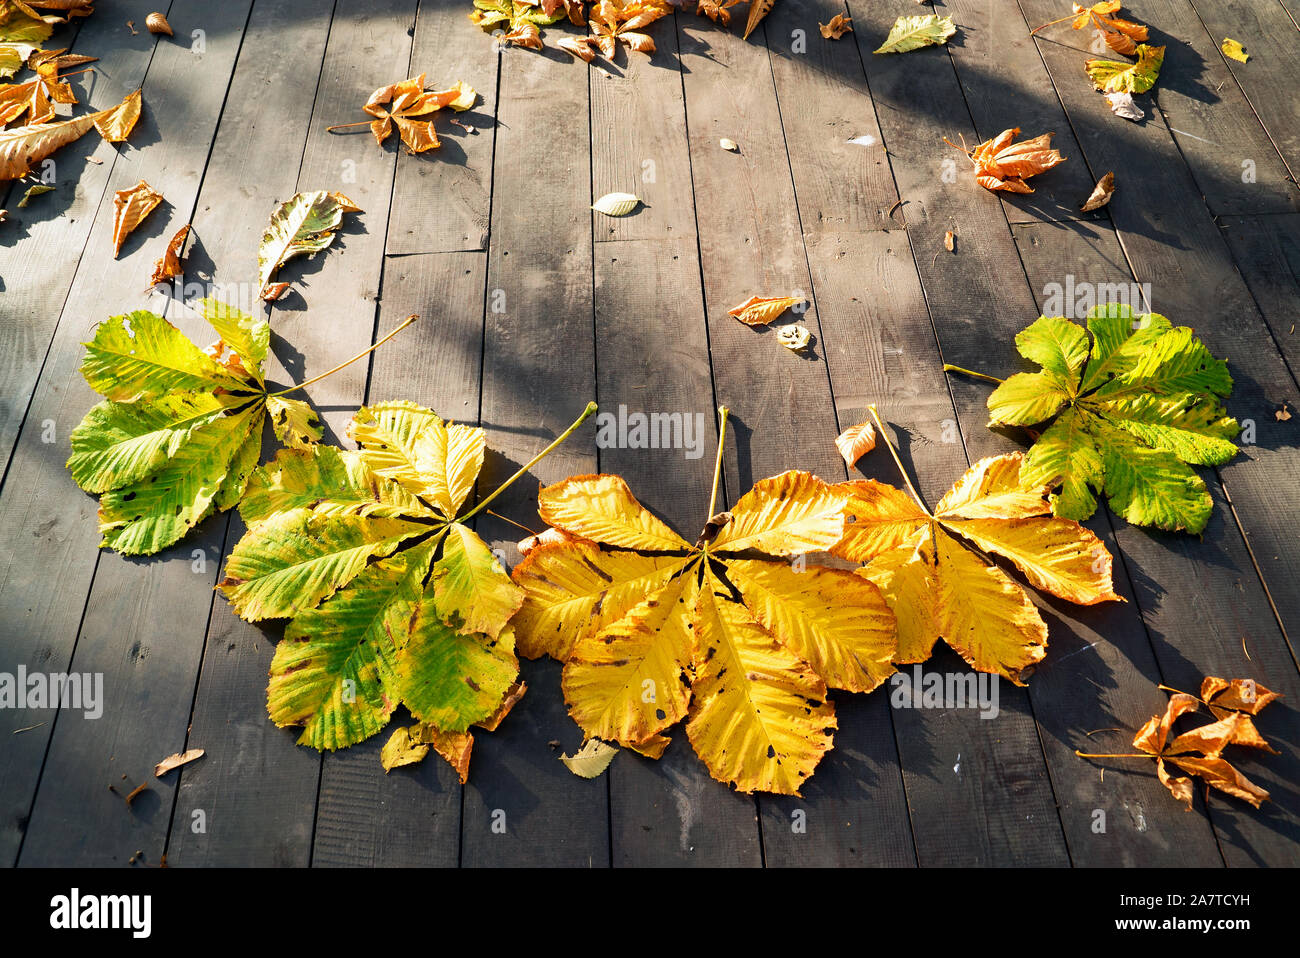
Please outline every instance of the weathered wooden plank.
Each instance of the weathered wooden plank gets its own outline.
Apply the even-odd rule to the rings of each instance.
[[[846,9],[842,0],[796,0],[776,5],[764,22],[776,89],[797,91],[797,95],[780,100],[780,118],[786,143],[800,148],[787,151],[796,187],[799,216],[805,230],[844,230],[883,229],[896,225],[887,215],[897,197],[857,46],[849,36],[836,40],[822,38],[818,27]]]
[[[600,470],[624,475],[643,504],[663,517],[691,542],[704,522],[717,433],[695,229],[695,211],[674,15],[650,28],[657,47],[652,57],[620,52],[615,65],[598,65],[590,72],[593,196],[620,189],[640,193],[648,205],[629,218],[594,217],[595,250],[595,319],[597,395],[605,414],[618,420],[661,413],[681,419],[676,447],[630,449],[627,444],[602,445],[598,454]],[[658,762],[628,754],[609,772],[612,860],[615,866],[757,864],[762,860],[753,800],[718,786],[692,751],[680,725],[671,732],[678,740]]]
[[[656,42],[656,52],[648,56],[622,48],[614,64],[598,59],[590,70],[592,195],[595,199],[611,192],[628,192],[639,196],[644,204],[630,216],[611,217],[595,213],[593,235],[597,242],[606,241],[692,237],[694,230],[694,212],[689,189],[691,174],[686,140],[684,103],[675,32],[676,13],[656,22],[646,30]]]
[[[1232,0],[1210,3],[1200,0],[1192,0],[1192,5],[1216,45],[1229,37],[1240,41],[1249,55],[1248,63],[1242,63],[1219,55],[1238,82],[1295,178],[1300,176],[1300,99],[1293,94],[1298,79],[1297,64],[1300,60],[1300,34],[1295,21],[1279,3]]]
[[[1199,538],[1132,527],[1118,518],[1112,521],[1137,604],[1151,639],[1162,682],[1195,693],[1203,676],[1253,677],[1266,686],[1294,696],[1300,678],[1230,509],[1213,474],[1206,477],[1216,504],[1209,526]],[[1297,714],[1289,708],[1261,716],[1265,734],[1283,753],[1259,758],[1239,754],[1245,774],[1274,793],[1274,800],[1258,812],[1243,803],[1212,797],[1210,817],[1228,865],[1294,863],[1300,855],[1300,802],[1286,783],[1297,775]],[[1042,226],[1019,229],[1018,244],[1032,285],[1042,290],[1059,275],[1059,237],[1038,238]],[[1094,276],[1114,279],[1118,265],[1118,242],[1100,231],[1097,235],[1073,244],[1069,262]],[[1128,712],[1107,693],[1106,700],[1114,719],[1096,727],[1134,730],[1159,708],[1154,705]],[[1125,732],[1087,738],[1087,751],[1123,751],[1132,737]],[[1182,294],[1172,288],[1153,286],[1153,308],[1177,318],[1163,303]],[[1150,770],[1121,762],[1108,764],[1105,781],[1109,788],[1114,773],[1147,774]],[[1172,824],[1159,830],[1177,845],[1189,841],[1188,826]],[[1194,328],[1202,335],[1212,332],[1214,324],[1197,321]],[[1143,809],[1150,825],[1151,813],[1168,811],[1148,804]]]
[[[588,76],[563,53],[540,54],[512,47],[502,53],[494,191],[498,197],[530,197],[527,219],[511,203],[495,203],[489,252],[481,419],[490,449],[479,490],[493,489],[567,427],[595,394]],[[608,789],[605,780],[579,780],[557,761],[551,740],[573,750],[582,736],[568,717],[559,690],[560,670],[555,662],[523,663],[523,675],[531,689],[496,733],[478,738],[472,776],[465,790],[461,847],[463,865],[608,865]],[[594,428],[588,424],[495,502],[494,511],[537,529],[536,484],[595,470]],[[517,528],[485,515],[478,528],[491,547],[503,549],[509,567],[518,561]],[[491,43],[466,21],[463,42]],[[554,38],[571,28],[555,26],[546,33]]]
[[[450,110],[433,115],[435,128],[442,145],[434,151],[412,156],[403,149],[399,155],[387,244],[388,254],[486,249],[490,215],[491,184],[499,58],[495,45],[467,34],[466,6],[460,3],[422,4],[416,25],[411,58],[411,74],[426,72],[431,89],[446,89],[460,79],[472,85],[481,97],[474,109],[453,115],[460,123],[474,127],[474,134],[450,122]],[[376,87],[393,81],[377,77]]]
[[[1228,410],[1253,425],[1254,436],[1244,433],[1242,454],[1219,471],[1276,604],[1283,626],[1289,634],[1300,634],[1300,597],[1290,585],[1300,576],[1300,547],[1287,518],[1300,513],[1300,489],[1289,479],[1300,470],[1300,451],[1293,443],[1290,425],[1273,417],[1285,402],[1295,409],[1300,392],[1234,263],[1223,236],[1213,222],[1166,131],[1154,116],[1143,126],[1127,124],[1117,131],[1104,105],[1069,83],[1058,84],[1081,143],[1095,166],[1128,170],[1131,190],[1117,194],[1108,208],[1136,278],[1150,284],[1156,309],[1175,321],[1193,326],[1215,355],[1228,358],[1235,383]],[[1044,44],[1044,55],[1057,81],[1067,70],[1069,51]],[[1145,197],[1160,196],[1162,203],[1152,206]]]
[[[402,708],[390,726],[363,744],[324,756],[316,820],[312,865],[393,866],[453,866],[459,863],[462,789],[454,771],[433,752],[418,766],[399,768],[385,775],[378,753],[394,729],[414,721]],[[401,342],[375,353],[366,400],[408,399],[429,406],[446,419],[475,422],[478,410],[483,314],[481,310],[487,256],[480,252],[452,252],[387,258],[384,270],[379,329],[391,328],[413,312],[423,319],[403,334]],[[491,732],[475,732],[476,745]]]
[[[288,383],[310,378],[357,354],[372,341],[396,154],[394,147],[379,151],[372,140],[331,135],[324,128],[348,116],[378,84],[374,77],[402,77],[409,66],[409,34],[417,6],[411,0],[353,1],[336,4],[323,54],[319,33],[303,37],[310,64],[322,64],[311,110],[300,100],[295,113],[302,124],[276,148],[287,151],[280,168],[287,174],[249,196],[250,209],[240,215],[261,230],[276,198],[285,199],[295,190],[341,189],[365,211],[347,218],[332,248],[313,260],[298,260],[281,269],[279,278],[294,282],[294,292],[272,310],[272,355],[267,362],[268,379]],[[266,672],[281,625],[251,626],[237,619],[223,599],[216,600],[194,703],[190,740],[211,750],[208,761],[183,770],[168,858],[182,865],[308,864],[321,760],[313,751],[296,746],[293,730],[277,730],[266,717]],[[321,415],[328,441],[341,441],[354,409],[363,400],[367,364],[362,361],[307,389],[306,396]],[[233,188],[244,167],[232,161],[212,183],[211,213],[221,215],[216,203]],[[229,257],[240,263],[239,278],[254,276],[255,241]],[[220,135],[242,136],[250,121],[236,113]],[[223,550],[228,553],[244,530],[237,517],[232,517]],[[196,810],[205,812],[207,831],[197,834],[191,826]]]
[[[158,862],[164,850],[175,777],[160,781],[153,779],[152,765],[183,746],[203,628],[176,629],[177,622],[206,621],[216,569],[191,555],[206,544],[202,538],[176,546],[154,561],[131,559],[107,552],[100,556],[79,631],[43,637],[53,648],[77,638],[70,670],[98,676],[104,685],[103,716],[93,721],[71,713],[52,719],[47,752],[19,862],[28,865],[121,865],[141,851],[146,862]],[[83,350],[63,332],[86,334],[89,323],[106,317],[105,304],[115,311],[146,305],[143,289],[158,248],[192,212],[251,4],[235,2],[205,16],[211,35],[201,55],[181,45],[159,44],[145,79],[146,108],[133,139],[138,147],[115,162],[107,190],[125,189],[143,178],[167,198],[166,205],[130,237],[115,260],[112,250],[113,210],[102,204],[65,306],[67,320],[61,323],[38,393],[42,414],[70,427],[97,399],[76,371]],[[34,497],[21,524],[55,523],[70,499],[84,499],[61,468],[53,474],[16,458],[9,492],[17,493],[41,484],[59,495],[57,504]],[[44,561],[75,562],[68,549],[93,555],[97,525],[91,516],[52,542],[63,555],[43,554]],[[172,19],[180,25],[201,13],[198,0],[172,5]],[[122,797],[144,781],[151,786],[127,808]],[[70,595],[81,596],[89,584],[88,577],[68,583]],[[20,561],[31,562],[31,545],[17,549]],[[199,332],[196,323],[181,323],[192,336]]]
[[[1300,319],[1300,215],[1289,214],[1278,216],[1236,217],[1219,219],[1219,226],[1250,292],[1270,329],[1273,338],[1293,375],[1300,369],[1300,340],[1294,328]]]
[[[1300,192],[1218,50],[1219,40],[1208,36],[1189,0],[1156,0],[1124,14],[1149,25],[1149,44],[1167,47],[1157,84],[1150,94],[1135,98],[1143,111],[1158,108],[1177,143],[1181,160],[1189,167],[1205,203],[1215,215],[1296,210]],[[1067,21],[1041,32],[1043,42],[1076,50],[1073,56],[1060,60],[1070,68],[1060,81],[1087,91],[1093,89],[1082,64],[1090,57],[1130,61],[1108,49],[1093,29],[1073,31]],[[1018,6],[1030,27],[1060,17],[1060,6],[1049,0],[1028,0]],[[1020,14],[1015,4],[999,0],[997,16],[1018,26]],[[1041,63],[1034,74],[1034,86],[1048,90],[1051,80]],[[1119,189],[1129,189],[1128,169],[1114,169]],[[1111,126],[1125,126],[1130,122],[1110,116]],[[1093,167],[1092,173],[1098,178],[1110,169]],[[1077,157],[1080,168],[1090,162],[1082,155]],[[1086,190],[1076,199],[1076,208],[1087,194]],[[1057,103],[1057,122],[1064,121]]]
[[[1032,180],[1033,194],[998,193],[1007,219],[1010,223],[1080,218],[1079,207],[1092,190],[1095,180],[1080,157],[1073,133],[1063,115],[1028,30],[1020,31],[1015,0],[956,0],[944,4],[941,13],[952,16],[960,31],[946,47],[960,82],[960,91],[975,127],[975,142],[986,140],[1009,128],[1020,127],[1022,139],[1054,131],[1053,145],[1065,156],[1073,159]],[[969,161],[937,139],[931,147],[933,156],[956,160],[957,180],[967,183],[972,179]],[[940,164],[936,159],[925,164],[932,176]],[[1008,16],[1017,27],[1006,28]],[[1068,23],[1055,28],[1070,32]],[[1059,10],[1048,20],[1062,16]]]
[[[120,153],[143,144],[141,129],[122,150],[106,143],[93,131],[54,154],[49,165],[41,164],[36,172],[51,171],[56,191],[39,196],[26,210],[16,207],[28,185],[14,183],[0,206],[8,208],[7,222],[0,232],[0,288],[5,300],[4,321],[0,323],[0,377],[6,386],[0,392],[0,473],[6,474],[27,410],[87,241]],[[76,52],[99,57],[95,74],[84,74],[69,80],[80,103],[77,112],[109,108],[142,84],[154,51],[153,35],[124,39],[122,25],[102,16],[87,18],[76,34]],[[142,19],[152,7],[144,0],[123,4],[120,13]],[[71,31],[65,26],[46,46],[52,49],[57,37]]]

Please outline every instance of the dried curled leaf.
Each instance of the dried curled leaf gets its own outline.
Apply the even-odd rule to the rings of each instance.
[[[78,55],[63,55],[65,51],[57,50],[32,54],[28,66],[37,72],[37,77],[24,83],[0,85],[0,127],[13,122],[26,113],[29,126],[51,122],[56,116],[56,104],[73,105],[78,102],[71,86],[58,78],[58,71],[72,66],[92,62],[97,58]]]
[[[1116,92],[1105,95],[1110,105],[1112,112],[1119,117],[1133,121],[1141,121],[1146,114],[1134,101],[1131,93],[1125,92]]]
[[[183,266],[181,260],[181,253],[190,231],[190,224],[185,224],[173,236],[163,254],[156,262],[150,281],[151,286],[166,282],[177,277],[183,276]]]
[[[999,674],[1022,685],[1028,670],[1045,656],[1048,628],[1024,589],[996,565],[971,550],[969,546],[1010,560],[1034,587],[1083,606],[1120,599],[1113,590],[1111,554],[1093,533],[1076,522],[1052,517],[1043,486],[1025,479],[1020,453],[979,460],[946,494],[930,516],[902,490],[871,480],[854,480],[832,488],[847,495],[845,536],[831,551],[851,561],[868,563],[858,572],[880,587],[898,619],[898,664],[927,660],[941,638],[977,670]]]
[[[342,193],[326,191],[298,192],[289,200],[278,204],[272,213],[269,224],[261,239],[258,253],[259,289],[266,292],[274,272],[283,264],[296,256],[314,254],[330,246],[345,213],[362,211]]]
[[[847,466],[852,469],[861,457],[875,448],[876,442],[876,434],[874,426],[869,420],[851,427],[841,433],[835,441],[836,446],[845,460]]]
[[[1223,717],[1222,711],[1239,711],[1254,716],[1270,703],[1282,697],[1280,693],[1273,692],[1251,679],[1230,679],[1208,676],[1203,679],[1199,694],[1219,719]]]
[[[1105,206],[1110,202],[1115,189],[1113,172],[1107,172],[1098,182],[1089,196],[1082,205],[1080,209],[1085,212],[1092,211]]]
[[[84,115],[60,122],[32,124],[0,130],[0,182],[17,179],[27,174],[33,165],[41,161],[62,147],[81,138],[93,125],[108,142],[121,142],[128,135],[140,113],[140,91],[127,95],[121,104],[108,110]]]
[[[32,198],[53,191],[56,187],[51,185],[39,184],[35,184],[27,189],[17,205],[18,208],[26,208]]]
[[[592,205],[592,209],[610,216],[622,216],[632,213],[642,201],[634,194],[619,192],[612,192],[601,197]]]
[[[653,39],[641,30],[671,12],[671,8],[659,0],[599,0],[592,9],[588,21],[592,36],[586,39],[608,60],[613,60],[619,42],[627,45],[631,50],[649,54],[655,51]]]
[[[1114,16],[1121,8],[1120,0],[1105,0],[1087,8],[1073,3],[1073,9],[1077,15],[1072,24],[1072,28],[1078,30],[1090,25],[1095,27],[1108,46],[1119,54],[1130,55],[1136,51],[1137,43],[1148,39],[1148,29],[1145,25]]]
[[[1178,692],[1171,697],[1164,715],[1151,718],[1135,736],[1133,743],[1136,748],[1151,755],[1156,761],[1158,778],[1178,800],[1191,807],[1193,792],[1191,778],[1173,776],[1166,763],[1199,777],[1209,785],[1258,807],[1269,798],[1269,793],[1251,782],[1220,755],[1228,745],[1268,748],[1246,715],[1239,712],[1231,712],[1215,722],[1201,726],[1169,740],[1172,725],[1180,716],[1196,711],[1202,703],[1193,696]]]
[[[300,744],[332,751],[379,733],[400,703],[422,724],[389,742],[389,763],[418,760],[419,745],[430,745],[460,770],[471,743],[465,735],[473,725],[494,727],[522,693],[510,620],[524,598],[486,544],[458,519],[483,463],[485,437],[482,429],[444,422],[433,411],[410,402],[394,401],[365,406],[355,415],[349,432],[360,448],[355,452],[319,445],[284,451],[254,473],[240,511],[249,530],[232,551],[220,588],[237,614],[250,622],[274,617],[291,619],[271,663],[267,710],[277,726],[303,725]]]
[[[151,188],[145,181],[141,180],[136,186],[115,192],[114,207],[113,256],[117,257],[126,238],[164,199],[162,195]]]
[[[893,25],[884,43],[873,52],[877,54],[888,54],[909,52],[925,46],[943,44],[956,33],[956,26],[951,18],[931,14],[916,16],[900,16]]]
[[[155,765],[155,776],[160,777],[170,771],[203,757],[207,753],[202,749],[197,748],[174,754],[164,759]]]
[[[470,109],[477,99],[477,92],[463,81],[459,81],[451,88],[439,91],[424,91],[425,73],[376,89],[362,109],[375,118],[369,125],[377,144],[382,145],[395,125],[402,141],[412,153],[423,152],[440,146],[432,120],[418,120],[413,118],[432,114],[446,107],[459,111]]]
[[[764,297],[752,296],[742,304],[728,310],[728,314],[735,317],[743,323],[752,326],[770,324],[788,309],[801,304],[804,300],[797,297]]]
[[[1066,158],[1051,146],[1052,132],[1017,143],[1013,142],[1020,132],[1019,128],[1010,128],[966,152],[972,163],[977,183],[987,189],[1029,194],[1034,192],[1025,180],[1065,162]]]
[[[746,25],[742,38],[746,40],[757,26],[766,16],[774,6],[775,0],[751,0]]]
[[[827,686],[868,692],[891,674],[895,642],[893,617],[876,587],[848,571],[786,562],[782,558],[830,548],[844,535],[844,496],[809,473],[791,471],[759,482],[692,545],[638,503],[624,481],[613,475],[577,476],[541,490],[538,513],[567,539],[533,548],[512,574],[527,596],[516,620],[523,655],[548,654],[564,662],[563,687],[571,715],[587,736],[657,755],[663,748],[663,731],[685,718],[687,736],[713,776],[746,791],[797,793],[830,745],[835,722]]]
[[[269,324],[209,298],[199,304],[220,338],[211,353],[201,350],[162,317],[141,310],[100,323],[80,368],[86,382],[106,399],[91,409],[72,433],[68,470],[84,491],[101,494],[99,521],[103,547],[129,554],[153,554],[177,541],[208,514],[230,508],[240,499],[260,453],[263,421],[269,399],[261,372],[269,344]],[[305,407],[306,403],[280,398],[282,403]]]
[[[1139,60],[1134,64],[1118,61],[1091,58],[1085,61],[1084,68],[1098,90],[1105,93],[1125,92],[1130,93],[1144,93],[1151,89],[1157,81],[1165,50],[1164,46],[1151,47],[1140,43],[1135,49]]]
[[[851,18],[845,17],[842,12],[834,15],[828,23],[824,24],[819,23],[819,30],[823,38],[830,39],[841,39],[846,32],[853,32]]]
[[[1042,317],[1016,336],[1019,353],[1042,367],[1040,372],[1013,374],[989,396],[990,424],[1029,426],[1051,421],[1025,458],[1026,481],[1061,488],[1051,499],[1054,515],[1086,520],[1097,507],[1091,488],[1106,494],[1113,510],[1132,523],[1197,533],[1205,528],[1214,502],[1191,465],[1222,465],[1236,454],[1237,421],[1226,415],[1219,398],[1229,395],[1233,383],[1225,362],[1214,358],[1188,327],[1175,327],[1161,314],[1134,314],[1128,307],[1109,303],[1088,312],[1087,330],[1062,317]]]

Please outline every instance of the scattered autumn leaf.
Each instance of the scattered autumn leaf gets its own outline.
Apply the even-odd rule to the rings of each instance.
[[[884,43],[873,52],[877,54],[888,54],[909,52],[925,46],[943,44],[956,33],[956,27],[951,17],[946,17],[931,14],[927,15],[899,17],[893,25]]]
[[[955,252],[955,233],[950,230],[945,232],[944,241],[944,246],[947,251],[951,252]]]
[[[730,18],[730,9],[744,0],[698,0],[696,14],[707,17],[711,20],[729,26]]]
[[[599,50],[604,59],[613,60],[618,44],[623,43],[635,51],[649,54],[655,51],[653,39],[640,30],[671,12],[671,8],[657,0],[600,0],[591,10],[588,22],[592,35],[585,39]]]
[[[1134,101],[1131,93],[1125,92],[1116,92],[1105,95],[1110,105],[1112,112],[1119,117],[1133,121],[1141,121],[1146,114]]]
[[[1226,679],[1207,675],[1203,680],[1200,690],[1200,697],[1210,708],[1216,718],[1223,718],[1226,711],[1239,711],[1254,716],[1270,703],[1282,697],[1280,693],[1273,692],[1251,679]]]
[[[7,0],[0,0],[0,77],[11,77],[23,66],[31,55],[39,51],[41,45],[52,33],[52,26],[24,4]]]
[[[177,231],[169,242],[162,256],[156,261],[150,281],[150,287],[183,276],[183,266],[181,260],[181,253],[190,230],[190,224],[185,224]]]
[[[512,575],[527,597],[515,620],[522,655],[548,654],[564,663],[563,687],[570,714],[587,736],[658,755],[666,743],[663,731],[685,718],[687,736],[713,777],[743,790],[796,794],[830,746],[836,722],[826,687],[869,692],[892,673],[895,622],[877,587],[852,572],[787,560],[833,546],[844,534],[844,495],[809,473],[792,471],[758,482],[729,511],[712,516],[694,546],[641,506],[620,476],[579,475],[542,489],[538,497],[540,518],[569,537],[564,541],[532,547]],[[723,408],[720,433],[725,434],[727,412]]]
[[[56,104],[73,105],[78,102],[72,89],[58,74],[58,70],[94,61],[97,58],[73,55],[63,56],[63,50],[33,54],[28,65],[38,73],[37,77],[24,83],[0,85],[0,126],[7,125],[27,113],[27,125],[45,124],[56,117]]]
[[[592,205],[592,209],[607,215],[616,217],[626,215],[634,211],[641,202],[639,198],[633,194],[620,192],[612,192],[601,197]]]
[[[1110,202],[1115,189],[1113,172],[1107,172],[1098,182],[1089,196],[1082,205],[1080,209],[1085,212],[1092,211],[1105,206]]]
[[[423,152],[440,146],[432,120],[419,120],[413,118],[434,113],[446,107],[459,111],[470,109],[477,99],[477,92],[463,81],[459,81],[451,88],[439,91],[424,90],[425,78],[423,74],[376,89],[363,106],[363,111],[376,118],[368,122],[376,143],[382,146],[395,125],[402,141],[412,153]],[[350,124],[327,128],[334,131]]]
[[[539,6],[517,0],[474,0],[475,10],[468,14],[469,18],[486,32],[503,31],[497,42],[503,45],[516,45],[537,50],[543,49],[540,27],[552,24],[564,18],[567,13],[556,4],[550,14]]]
[[[27,189],[17,205],[18,208],[26,208],[33,197],[52,191],[56,188],[52,185],[40,184],[36,184],[31,186]]]
[[[1098,90],[1107,93],[1123,92],[1132,93],[1143,93],[1151,89],[1156,82],[1163,60],[1165,46],[1152,47],[1145,44],[1139,44],[1136,49],[1138,62],[1131,64],[1125,62],[1092,58],[1085,61],[1084,68]]]
[[[1172,765],[1203,780],[1207,784],[1258,808],[1269,796],[1268,792],[1251,782],[1221,755],[1229,744],[1273,751],[1266,741],[1259,735],[1248,715],[1240,711],[1225,711],[1218,720],[1192,729],[1169,740],[1172,725],[1182,716],[1197,711],[1202,702],[1190,694],[1176,693],[1171,696],[1163,715],[1154,716],[1139,730],[1132,743],[1140,752],[1134,755],[1075,752],[1084,758],[1133,758],[1149,756],[1155,760],[1159,780],[1175,798],[1191,808],[1194,793],[1191,778],[1173,775],[1167,765]]]
[[[1121,3],[1116,0],[1098,3],[1086,8],[1074,3],[1074,12],[1079,15],[1073,21],[1073,29],[1082,29],[1089,25],[1094,26],[1110,48],[1116,52],[1125,55],[1131,55],[1136,52],[1138,42],[1146,41],[1148,37],[1148,29],[1145,25],[1114,16],[1121,8]]]
[[[289,200],[278,204],[272,213],[269,224],[261,239],[258,255],[259,289],[266,292],[275,271],[287,261],[299,255],[318,253],[330,246],[345,213],[363,212],[352,201],[339,192],[323,191],[299,192]]]
[[[206,751],[202,749],[196,748],[187,750],[182,753],[176,753],[164,759],[155,765],[155,777],[161,777],[168,772],[203,757]]]
[[[799,352],[807,348],[811,341],[811,334],[809,329],[802,325],[791,325],[783,328],[778,332],[777,339],[779,344],[795,352]]]
[[[766,297],[752,296],[742,304],[728,310],[728,313],[747,325],[753,326],[770,324],[788,309],[803,303],[803,299],[796,297]]]
[[[560,760],[573,774],[586,779],[596,778],[606,770],[619,750],[617,747],[593,738],[587,740],[575,755],[561,755]]]
[[[977,183],[987,189],[1027,194],[1035,191],[1024,181],[1064,162],[1066,158],[1050,145],[1053,132],[1016,143],[1012,142],[1020,132],[1019,128],[1012,128],[968,151],[946,140],[951,146],[966,152],[973,165]]]
[[[86,133],[92,126],[98,129],[104,139],[110,142],[120,142],[126,138],[140,113],[140,91],[127,95],[121,104],[108,110],[87,114],[60,122],[34,124],[0,129],[0,182],[17,179],[27,174],[32,166]]]
[[[833,16],[829,22],[825,24],[819,23],[819,29],[824,39],[840,39],[847,32],[853,31],[851,18],[846,17],[841,13]]]
[[[750,0],[748,16],[742,39],[747,39],[757,26],[766,16],[774,6],[775,0]]]
[[[861,457],[875,448],[876,442],[876,435],[874,426],[869,420],[847,429],[840,434],[835,441],[836,446],[845,460],[847,466],[852,469]]]
[[[1134,315],[1127,305],[1108,304],[1089,310],[1086,330],[1063,317],[1042,317],[1015,337],[1020,354],[1043,368],[1038,372],[1013,374],[989,396],[990,424],[1028,426],[1049,422],[1025,458],[1025,481],[1061,488],[1051,499],[1055,515],[1086,520],[1097,508],[1091,488],[1107,494],[1112,509],[1131,523],[1199,533],[1204,529],[1214,504],[1202,480],[1189,465],[1222,465],[1236,454],[1237,421],[1226,414],[1219,399],[1231,393],[1232,379],[1223,360],[1215,359],[1188,327],[1175,327],[1159,313]]]
[[[1111,554],[1092,532],[1074,521],[1052,517],[1044,486],[1024,479],[1021,453],[981,459],[951,488],[931,514],[917,496],[873,480],[853,480],[832,488],[847,495],[845,536],[831,551],[845,560],[868,563],[858,572],[880,587],[898,619],[897,664],[927,660],[936,642],[942,638],[975,669],[1002,675],[1022,685],[1028,671],[1045,656],[1048,628],[1024,589],[982,552],[1009,559],[1034,587],[1082,606],[1120,600],[1113,590]]]
[[[1234,60],[1244,63],[1248,61],[1250,55],[1245,53],[1243,45],[1240,42],[1230,38],[1225,38],[1221,45],[1221,51],[1227,56]]]
[[[116,191],[114,201],[113,256],[117,257],[126,238],[164,199],[162,195],[151,188],[145,181],[141,180],[135,187]]]
[[[90,410],[73,432],[67,468],[82,490],[101,495],[98,520],[104,546],[126,554],[153,554],[174,543],[211,512],[227,510],[239,500],[260,453],[264,413],[287,406],[304,408],[307,404],[267,392],[261,370],[269,345],[269,325],[212,299],[200,301],[204,316],[221,337],[210,351],[201,350],[163,318],[141,310],[102,322],[87,347],[81,370],[88,384],[106,398]],[[307,408],[300,417],[315,420]]]
[[[719,143],[720,147],[728,152],[739,153],[739,146],[735,141],[728,138],[720,138]]]

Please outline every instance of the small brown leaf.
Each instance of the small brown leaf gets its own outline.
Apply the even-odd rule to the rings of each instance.
[[[1081,211],[1087,212],[1095,210],[1107,205],[1110,201],[1115,189],[1113,172],[1107,172],[1098,182],[1090,195],[1081,206]]]
[[[825,24],[819,23],[819,29],[824,39],[839,39],[847,32],[853,31],[851,18],[846,17],[842,13],[834,15],[829,22]]]
[[[1287,421],[1292,418],[1292,414],[1287,407],[1287,403],[1284,402],[1283,407],[1274,413],[1276,421]]]
[[[1251,715],[1256,715],[1267,705],[1282,696],[1258,684],[1253,679],[1236,679],[1228,680],[1208,675],[1203,681],[1200,692],[1202,699],[1213,708],[1244,712]]]
[[[872,423],[868,421],[851,427],[840,434],[835,441],[836,446],[848,466],[851,470],[861,457],[875,448],[876,440],[876,433]]]
[[[113,239],[114,248],[113,255],[117,257],[126,238],[163,200],[163,196],[151,188],[145,181],[141,180],[136,186],[116,192],[114,202],[115,213]]]
[[[292,285],[288,282],[275,282],[267,285],[263,292],[261,297],[263,301],[270,302],[278,300]]]
[[[190,225],[186,224],[180,228],[170,241],[162,256],[156,262],[150,282],[151,286],[166,282],[178,276],[183,276],[183,265],[181,261],[181,251],[184,246],[190,230]]]
[[[164,759],[155,766],[155,776],[160,777],[172,770],[203,757],[206,752],[202,749],[196,748],[187,750],[182,753],[176,753]]]
[[[950,252],[955,252],[955,235],[953,231],[950,230],[945,232],[944,243],[945,249]]]
[[[169,36],[174,36],[173,31],[164,15],[159,12],[153,12],[148,15],[146,19],[146,26],[150,33],[157,34],[165,34]]]

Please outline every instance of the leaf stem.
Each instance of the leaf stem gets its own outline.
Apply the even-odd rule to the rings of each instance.
[[[269,395],[269,398],[280,397],[304,388],[326,378],[369,354],[395,336],[418,319],[418,314],[412,314],[401,324],[361,353],[327,371],[316,376],[304,382],[289,388]]]
[[[525,464],[494,491],[469,512],[462,516],[458,517],[457,521],[464,522],[485,508],[511,485],[562,443],[584,422],[597,411],[597,404],[593,401],[588,403],[581,415],[562,433],[544,449]]]
[[[1075,752],[1076,756],[1095,759],[1114,758],[1141,758],[1152,759],[1157,758],[1157,756],[1145,753],[1086,753],[1076,750]]]
[[[706,518],[711,518],[715,513],[716,500],[723,457],[726,426],[729,413],[729,408],[723,405],[718,407],[719,417],[719,435],[717,452],[709,506]]]
[[[336,130],[371,124],[372,120],[368,120],[364,121],[359,121],[355,122],[330,126],[326,128],[326,132],[332,132]]]
[[[954,365],[945,363],[942,369],[946,372],[953,372],[960,373],[975,378],[998,384],[1004,383],[1006,381],[995,377]]]
[[[876,408],[874,404],[867,407],[877,425],[879,433],[894,460],[911,495],[923,511],[929,516],[933,517],[915,488],[895,449],[879,416]]]
[[[1033,36],[1039,31],[1047,27],[1076,18],[1080,14],[1076,13],[1043,24],[1031,30],[1029,35]]]

